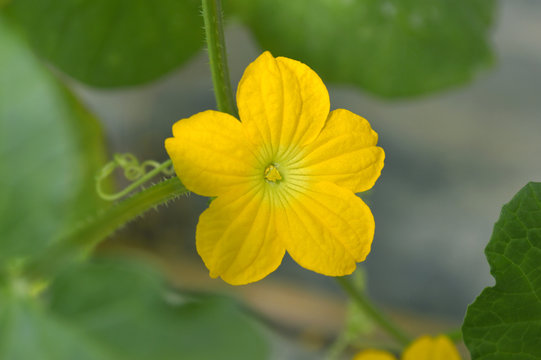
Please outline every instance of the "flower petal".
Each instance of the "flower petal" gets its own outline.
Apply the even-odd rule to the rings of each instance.
[[[253,175],[253,169],[257,161],[252,151],[253,145],[246,139],[240,122],[231,115],[215,111],[205,111],[181,120],[173,125],[173,138],[166,139],[165,144],[166,149],[173,162],[177,175],[188,189],[203,196],[216,196],[225,192],[232,186],[250,181],[249,175]]]
[[[224,195],[220,196],[212,202],[209,208],[201,214],[196,233],[196,243],[198,252],[210,271],[210,276],[214,278],[220,276],[225,281],[233,285],[239,285],[257,281],[263,278],[277,268],[281,262],[285,252],[282,242],[278,240],[268,191],[263,182],[260,188],[252,188],[238,187]]]
[[[367,205],[350,191],[327,181],[311,185],[307,188],[288,191],[290,196],[281,196],[281,207],[276,210],[276,225],[279,230],[286,248],[293,259],[303,267],[325,275],[334,276],[340,276],[352,273],[356,267],[356,263],[364,260],[369,253],[375,226],[372,214]]]
[[[267,144],[268,155],[275,155],[288,150],[291,145],[299,146],[313,141],[322,129],[330,109],[330,103],[327,89],[317,74],[306,65],[295,60],[281,57],[275,58],[267,50],[247,67],[239,84],[237,94],[237,101],[241,120],[245,127],[249,138],[254,140],[255,144]]]
[[[353,360],[396,360],[396,357],[394,356],[390,353],[386,351],[373,349],[367,349],[369,350],[365,350],[358,353],[354,356]]]
[[[462,360],[456,348],[448,337],[441,335],[433,339],[431,336],[424,336],[420,337],[416,340],[406,349],[402,355],[402,360]]]
[[[362,192],[371,188],[379,176],[384,164],[384,152],[382,148],[375,146],[379,137],[371,128],[367,120],[347,110],[338,109],[331,112],[323,129],[315,141],[308,145],[303,159],[300,164],[315,181],[330,181],[347,188],[354,192]]]

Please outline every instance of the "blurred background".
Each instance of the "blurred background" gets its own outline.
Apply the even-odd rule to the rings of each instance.
[[[375,216],[376,233],[371,253],[362,267],[369,295],[414,334],[459,328],[467,307],[484,287],[494,284],[483,252],[501,208],[527,182],[541,180],[541,2],[534,0],[505,0],[500,2],[490,40],[494,55],[493,65],[478,72],[470,83],[411,98],[384,99],[354,86],[327,82],[333,108],[346,108],[368,119],[376,132],[386,153],[385,168],[375,187],[366,197]],[[342,331],[347,310],[345,297],[332,279],[304,270],[287,257],[279,269],[260,283],[233,288],[218,280],[212,280],[195,250],[194,234],[199,214],[207,207],[208,199],[191,194],[143,217],[125,227],[99,248],[104,253],[125,253],[144,258],[164,270],[170,280],[179,288],[200,291],[221,292],[240,299],[263,318],[268,334],[273,340],[272,354],[275,359],[322,359],[326,348]],[[132,152],[141,159],[166,160],[163,140],[170,136],[173,122],[215,106],[207,54],[201,49],[181,67],[146,85],[109,89],[91,87],[54,70],[101,121],[109,154]],[[250,30],[235,15],[227,18],[226,39],[232,83],[235,88],[246,66],[263,51]]]

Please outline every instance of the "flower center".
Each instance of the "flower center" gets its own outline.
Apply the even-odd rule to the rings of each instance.
[[[279,172],[277,168],[274,164],[269,164],[271,165],[268,165],[264,172],[265,179],[268,181],[276,182],[283,179]]]

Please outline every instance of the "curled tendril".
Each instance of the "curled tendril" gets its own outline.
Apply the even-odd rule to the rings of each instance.
[[[96,191],[101,198],[109,201],[113,201],[122,198],[155,176],[161,173],[168,176],[173,175],[174,171],[172,167],[172,161],[168,160],[162,163],[152,160],[147,160],[141,163],[133,154],[129,153],[123,154],[114,154],[113,160],[105,165],[100,171],[96,179]],[[129,186],[116,193],[110,194],[104,191],[102,187],[103,181],[113,173],[119,167],[124,171],[124,175],[126,179],[133,182]]]

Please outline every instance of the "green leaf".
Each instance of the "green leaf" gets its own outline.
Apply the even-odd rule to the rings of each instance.
[[[515,195],[513,199],[503,207],[499,220],[495,225],[493,235],[485,251],[491,270],[496,282],[494,287],[485,288],[475,302],[469,306],[462,330],[465,342],[471,352],[473,360],[479,359],[502,360],[528,360],[541,359],[541,183],[529,183]]]
[[[22,26],[38,53],[66,73],[87,84],[102,87],[127,86],[141,84],[155,79],[176,68],[197,52],[203,44],[202,20],[199,13],[199,1],[193,0],[16,0],[6,7],[6,11]]]
[[[477,69],[488,65],[491,61],[491,53],[488,41],[494,10],[494,0],[344,0],[340,1],[318,0],[231,0],[232,8],[253,31],[259,44],[276,55],[285,56],[305,62],[327,81],[355,84],[372,93],[388,97],[397,97],[423,94],[463,83],[471,79]]]
[[[95,194],[94,177],[105,158],[101,130],[98,123],[54,77],[40,64],[22,38],[18,36],[5,18],[0,13],[0,227],[0,269],[8,259],[37,253],[75,222],[83,219],[102,205]]]
[[[113,359],[107,351],[94,344],[91,339],[54,316],[46,313],[39,305],[27,299],[23,300],[10,298],[5,300],[0,315],[0,332],[2,336],[0,340],[0,358],[8,360],[24,360],[29,359],[52,360],[74,359],[89,360],[106,360]]]
[[[107,261],[103,260],[76,266],[61,274],[47,290],[44,302],[38,303],[34,300],[13,293],[4,304],[0,293],[0,358],[10,360],[26,359],[59,360],[87,359],[92,360],[146,360],[150,359],[169,360],[204,360],[227,359],[243,360],[266,359],[268,350],[266,344],[251,321],[244,316],[230,301],[214,298],[175,304],[178,300],[167,302],[163,299],[166,293],[161,280],[152,270],[124,261]]]
[[[10,2],[13,0],[0,0],[0,10]]]

